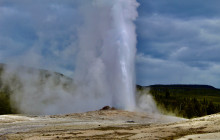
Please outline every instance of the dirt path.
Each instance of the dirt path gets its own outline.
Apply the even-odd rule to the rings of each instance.
[[[186,139],[206,138],[210,136],[216,136],[213,138],[220,138],[219,131],[220,133],[220,114],[213,115],[189,120],[184,120],[179,118],[160,115],[151,115],[144,113],[140,113],[117,110],[106,110],[102,111],[96,111],[84,113],[80,113],[64,115],[44,116],[26,116],[6,115],[0,116],[0,139],[16,139],[36,140],[63,139],[132,139],[175,139],[179,138]],[[204,134],[202,135],[194,135],[196,134]]]

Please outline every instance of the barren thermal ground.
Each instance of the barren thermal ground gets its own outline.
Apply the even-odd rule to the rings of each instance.
[[[148,140],[157,139],[203,139],[207,138],[220,139],[220,114],[217,114],[188,120],[180,118],[173,117],[161,115],[154,115],[145,113],[137,112],[133,112],[118,110],[98,110],[100,111],[95,111],[83,113],[78,113],[62,115],[40,116],[14,115],[4,115],[0,116],[0,140],[18,140],[16,139],[24,140],[40,140],[73,139],[81,139],[85,140],[94,139],[150,139]]]

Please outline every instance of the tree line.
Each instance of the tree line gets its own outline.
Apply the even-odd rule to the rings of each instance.
[[[167,114],[171,113],[181,117],[187,118],[191,118],[203,116],[212,114],[220,112],[220,102],[216,99],[220,98],[220,94],[216,93],[216,89],[214,93],[212,89],[202,89],[197,87],[196,89],[194,88],[190,89],[190,88],[185,89],[181,88],[175,88],[175,89],[168,87],[151,87],[150,89],[150,93],[154,98],[159,109],[162,113]],[[194,90],[196,94],[192,94]],[[204,91],[208,91],[205,94]],[[215,102],[212,100],[215,99]],[[201,90],[201,94],[199,94],[200,92]],[[190,93],[190,94],[187,93],[191,92]]]

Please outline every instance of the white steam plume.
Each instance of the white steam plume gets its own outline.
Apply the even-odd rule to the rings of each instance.
[[[78,52],[74,75],[74,82],[64,77],[60,77],[56,74],[37,71],[27,68],[28,69],[17,67],[19,68],[10,67],[6,68],[3,78],[6,84],[12,85],[13,94],[11,98],[14,106],[22,113],[37,114],[53,114],[66,113],[81,112],[99,109],[106,105],[113,106],[117,108],[131,110],[135,108],[135,69],[136,37],[134,21],[138,15],[137,11],[138,3],[134,0],[88,0],[86,1],[79,1],[80,7],[80,14],[82,14],[82,25],[78,28],[77,41],[78,46],[77,48]],[[72,59],[68,61],[72,64]],[[20,82],[16,82],[17,79]]]
[[[81,10],[84,12],[84,23],[79,32],[79,44],[80,48],[76,68],[75,79],[77,83],[78,93],[88,96],[91,96],[93,103],[99,106],[109,105],[118,108],[131,110],[135,108],[135,82],[134,69],[136,49],[136,37],[134,21],[138,15],[136,10],[138,3],[134,0],[96,0],[88,2]]]

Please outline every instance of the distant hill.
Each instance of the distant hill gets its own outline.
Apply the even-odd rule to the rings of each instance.
[[[12,70],[12,72],[19,73],[21,72],[26,73],[32,74],[37,73],[41,74],[43,76],[49,78],[47,77],[54,76],[58,78],[65,78],[65,79],[70,81],[74,80],[60,73],[47,70],[43,69],[39,69],[25,66],[17,66],[9,65],[1,63],[0,64],[0,74],[6,70],[4,69]]]
[[[176,84],[172,84],[174,85],[150,85],[150,87],[155,88],[161,88],[159,87],[164,88],[180,89],[217,89],[215,87],[208,85],[192,85],[188,84],[190,85]]]
[[[214,87],[209,85],[205,85],[191,84],[174,84],[168,85],[158,84],[154,84],[156,85],[145,86],[137,85],[138,90],[139,89],[150,88],[148,87],[153,88],[162,88],[177,89],[211,89],[220,90],[220,89],[218,89]]]
[[[178,116],[189,118],[202,116],[220,112],[220,89],[218,89],[212,86],[208,85],[188,85],[177,84],[173,85],[157,85],[143,86],[137,85],[137,90],[141,90],[143,92],[145,91],[146,95],[149,92],[154,98],[159,109],[162,113],[167,114],[174,114]]]

